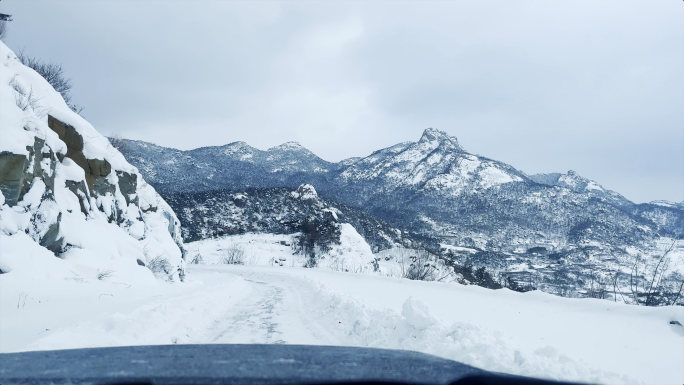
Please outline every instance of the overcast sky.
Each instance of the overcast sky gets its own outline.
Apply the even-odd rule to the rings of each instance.
[[[5,42],[13,49],[62,65],[73,83],[73,101],[86,107],[82,114],[102,132],[183,149],[242,140],[263,149],[294,139],[329,161],[362,155],[399,142],[418,139],[425,128],[435,127],[457,137],[465,150],[509,163],[527,173],[574,170],[638,202],[660,199],[684,201],[684,2],[676,0],[555,1],[353,2],[330,2],[120,1],[43,1],[7,0],[0,2],[0,12],[14,14]]]

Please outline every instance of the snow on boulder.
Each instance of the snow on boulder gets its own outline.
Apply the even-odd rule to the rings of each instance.
[[[337,271],[355,272],[357,273],[375,271],[374,265],[375,258],[370,246],[351,224],[345,223],[339,223],[339,229],[340,233],[339,238],[339,243],[333,243],[328,251],[325,252],[320,259],[319,264]]]
[[[296,199],[309,200],[318,198],[318,194],[313,186],[309,184],[302,184],[296,190],[291,193],[292,197]]]
[[[35,268],[30,264],[24,263],[35,248],[9,246],[24,244],[27,237],[40,247],[60,258],[55,260],[85,274],[99,270],[118,271],[127,276],[143,273],[151,278],[150,270],[157,276],[172,280],[183,278],[184,264],[179,221],[169,206],[115,148],[85,120],[69,108],[59,93],[36,72],[22,64],[10,49],[0,42],[0,239],[0,258],[1,274]]]

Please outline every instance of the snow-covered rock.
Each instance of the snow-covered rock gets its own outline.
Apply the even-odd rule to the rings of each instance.
[[[116,148],[89,123],[69,108],[59,93],[35,71],[23,65],[12,51],[0,41],[0,274],[0,282],[8,274],[30,274],[41,269],[48,253],[56,255],[49,264],[56,266],[53,270],[74,271],[96,278],[98,271],[107,271],[120,277],[151,276],[150,269],[158,276],[173,280],[182,278],[184,269],[180,223],[172,210]]]
[[[318,198],[318,195],[314,187],[309,184],[304,184],[299,187],[291,193],[292,197],[297,198],[295,199],[309,200]]]

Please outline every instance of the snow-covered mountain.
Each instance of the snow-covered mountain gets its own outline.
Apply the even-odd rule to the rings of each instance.
[[[38,73],[23,65],[12,51],[0,42],[0,278],[6,283],[12,281],[18,289],[43,278],[55,277],[85,281],[103,279],[114,275],[120,280],[149,280],[154,275],[171,280],[181,279],[185,273],[179,221],[170,207],[143,178],[134,166],[84,119],[70,109],[59,94]]]
[[[683,231],[684,210],[678,205],[651,204],[637,205],[622,196],[570,171],[564,174],[527,175],[507,164],[466,152],[453,137],[434,129],[426,129],[419,141],[402,143],[377,151],[366,157],[328,163],[296,144],[289,143],[262,152],[242,143],[184,151],[169,149],[138,141],[117,140],[116,145],[163,194],[188,191],[227,190],[238,191],[253,187],[281,187],[294,188],[304,183],[313,184],[323,197],[362,209],[403,229],[445,239],[451,243],[480,248],[511,250],[527,245],[540,244],[564,245],[591,242],[608,247],[631,245],[648,246],[659,237],[681,238]]]
[[[370,183],[381,186],[383,191],[392,192],[400,189],[411,188],[434,192],[447,197],[457,195],[467,190],[476,191],[506,183],[523,181],[524,175],[505,164],[469,154],[462,149],[455,138],[435,129],[427,129],[417,143],[402,143],[376,152],[366,157],[349,164],[339,175],[349,185]]]
[[[236,190],[251,187],[295,187],[308,182],[318,182],[324,180],[334,165],[323,160],[295,142],[289,142],[264,151],[252,147],[243,142],[236,142],[221,146],[200,148],[189,151],[183,151],[161,147],[154,144],[117,138],[111,138],[112,144],[119,149],[125,151],[125,156],[142,172],[146,179],[160,191],[165,193],[227,189]],[[179,183],[179,178],[183,178],[183,182]]]
[[[426,129],[418,141],[401,143],[375,152],[366,157],[349,159],[336,163],[326,162],[297,144],[290,143],[264,151],[255,149],[243,143],[185,151],[170,149],[143,142],[121,139],[113,142],[165,197],[180,193],[226,190],[236,194],[251,188],[293,188],[305,183],[315,186],[321,197],[336,204],[350,207],[387,222],[391,226],[428,241],[422,242],[463,264],[485,267],[506,281],[510,277],[527,282],[527,286],[567,295],[567,287],[572,287],[574,296],[587,291],[595,271],[602,271],[604,284],[610,271],[626,278],[637,260],[651,267],[673,242],[671,270],[677,274],[683,274],[684,237],[684,209],[678,204],[634,204],[619,194],[573,172],[538,175],[528,175],[505,163],[467,152],[455,138],[435,129]]]

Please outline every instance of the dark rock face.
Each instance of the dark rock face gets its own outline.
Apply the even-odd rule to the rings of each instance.
[[[10,206],[14,206],[20,201],[31,186],[34,177],[39,177],[46,183],[46,192],[50,197],[54,189],[54,173],[57,160],[54,153],[50,150],[43,152],[45,141],[36,137],[33,146],[27,146],[28,156],[6,152],[0,153],[0,189],[5,197],[6,203]],[[44,165],[43,160],[48,159],[48,169],[43,169]],[[29,170],[30,164],[34,166]]]
[[[28,175],[26,170],[30,160],[25,156],[20,154],[16,154],[4,152],[0,154],[0,189],[5,198],[5,203],[12,207],[21,199],[24,188],[24,183]]]
[[[86,181],[91,194],[94,192],[94,188],[96,181],[102,177],[106,177],[111,171],[111,166],[108,161],[97,159],[87,159],[83,153],[84,144],[83,139],[73,126],[64,123],[49,115],[48,118],[48,125],[59,137],[67,146],[67,151],[66,156],[70,158],[85,171]],[[103,190],[102,182],[101,180],[99,188]]]
[[[71,159],[84,170],[86,183],[89,194],[85,194],[80,185],[76,185],[74,181],[68,181],[67,187],[79,198],[82,212],[87,214],[87,210],[90,206],[90,196],[116,195],[117,185],[111,183],[107,178],[113,170],[108,161],[103,159],[87,159],[83,153],[84,142],[82,137],[73,126],[64,123],[49,115],[48,120],[48,125],[67,146],[66,157]],[[127,204],[133,203],[138,205],[138,199],[136,195],[137,181],[137,175],[117,170],[115,174],[119,177],[118,186],[122,192]],[[108,215],[109,222],[123,223],[123,208],[117,205]]]
[[[88,215],[91,206],[90,203],[90,196],[83,181],[75,181],[67,180],[65,183],[66,187],[75,195],[78,197],[81,211],[83,214]]]
[[[137,190],[137,175],[117,170],[116,173],[118,178],[118,182],[119,188],[121,192],[126,200],[127,204],[133,203],[137,205],[138,203],[138,198],[136,194]]]
[[[45,149],[45,141],[35,136],[33,146],[26,146],[28,156],[20,154],[15,154],[4,152],[0,155],[0,190],[5,198],[5,204],[11,207],[20,203],[27,192],[33,187],[34,179],[38,178],[42,181],[45,187],[40,198],[41,202],[32,202],[28,204],[40,207],[44,205],[50,205],[54,198],[55,176],[56,163],[58,159],[51,149]],[[34,221],[47,229],[41,231],[37,230],[39,244],[56,253],[62,252],[66,245],[60,233],[61,214],[54,218],[45,217],[37,211],[34,215]]]
[[[79,158],[76,154],[82,153],[84,146],[83,138],[76,130],[73,126],[63,123],[52,116],[48,114],[48,126],[57,133],[59,137],[67,146],[67,153],[66,155],[73,159]]]
[[[61,237],[59,229],[62,215],[63,214],[59,213],[55,222],[49,225],[48,229],[40,240],[39,244],[45,247],[49,250],[56,254],[61,253],[66,245],[63,237]]]

